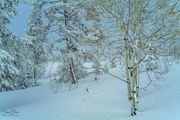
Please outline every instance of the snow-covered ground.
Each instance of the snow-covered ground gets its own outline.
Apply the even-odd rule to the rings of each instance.
[[[94,81],[94,76],[92,75],[80,81],[78,85],[72,87],[70,91],[68,84],[60,87],[57,93],[53,93],[53,92],[49,83],[45,82],[40,86],[23,90],[14,91],[8,92],[4,92],[0,93],[0,120],[180,120],[180,79],[179,75],[180,73],[180,64],[174,64],[169,73],[165,76],[166,80],[158,82],[156,87],[151,87],[145,90],[141,90],[140,96],[139,107],[139,115],[132,117],[130,115],[130,103],[127,99],[127,89],[126,84],[110,76],[106,75],[101,75],[98,81]],[[120,71],[114,68],[111,72],[114,74],[118,74]],[[148,78],[142,76],[141,80],[144,81]],[[145,84],[142,82],[142,86]]]

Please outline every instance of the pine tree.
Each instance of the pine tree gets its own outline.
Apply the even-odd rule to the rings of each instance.
[[[47,46],[47,30],[44,24],[43,19],[43,6],[45,2],[42,0],[37,0],[33,3],[32,7],[33,6],[32,12],[30,16],[30,20],[29,22],[27,31],[28,39],[31,39],[32,43],[30,46],[30,51],[33,51],[29,54],[31,55],[31,59],[33,63],[33,67],[34,71],[33,75],[35,80],[42,76],[45,61],[46,62],[47,62],[48,56],[46,48]]]
[[[9,90],[18,89],[20,80],[17,79],[19,75],[19,71],[16,67],[15,63],[15,59],[13,58],[11,54],[8,53],[9,51],[6,45],[6,40],[10,39],[12,35],[8,30],[7,26],[10,22],[10,19],[14,16],[16,15],[15,7],[19,2],[19,0],[9,0],[7,1],[0,1],[0,36],[0,91],[5,91]]]
[[[59,82],[67,81],[71,83],[71,84],[75,84],[79,81],[77,80],[84,77],[86,73],[82,62],[82,55],[84,51],[83,52],[82,44],[84,37],[84,36],[87,31],[86,26],[83,24],[82,19],[83,15],[81,9],[82,11],[83,4],[82,6],[82,1],[68,0],[61,0],[57,1],[51,1],[48,5],[47,9],[46,10],[46,16],[49,22],[50,29],[49,32],[57,33],[56,34],[59,40],[57,41],[60,45],[60,58],[62,66],[60,66],[59,71],[60,77]]]

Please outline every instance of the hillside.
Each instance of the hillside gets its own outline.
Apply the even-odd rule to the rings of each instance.
[[[94,81],[94,76],[92,75],[80,81],[78,85],[73,87],[69,90],[68,84],[60,87],[57,93],[55,93],[51,90],[51,86],[47,80],[40,86],[23,90],[14,91],[10,92],[4,92],[0,93],[0,120],[179,120],[180,118],[179,111],[180,113],[180,103],[179,105],[180,97],[180,83],[178,75],[180,70],[180,64],[174,64],[169,73],[164,76],[166,79],[163,81],[156,82],[156,87],[152,86],[147,89],[141,89],[140,96],[139,108],[139,112],[137,116],[133,117],[130,116],[130,104],[127,99],[127,91],[126,84],[110,76],[106,75],[101,75],[97,81]],[[110,71],[115,74],[119,72],[116,68]],[[141,80],[146,80],[147,78],[142,76]],[[141,86],[145,85],[145,82],[141,82]]]

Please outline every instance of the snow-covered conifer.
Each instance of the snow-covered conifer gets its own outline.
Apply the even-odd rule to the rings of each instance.
[[[19,71],[16,67],[15,63],[15,59],[13,57],[9,52],[8,48],[6,44],[8,42],[6,42],[12,35],[8,30],[7,26],[10,22],[10,19],[17,14],[16,13],[15,7],[19,2],[19,0],[9,0],[7,1],[0,1],[0,91],[4,91],[16,89],[19,87],[19,82],[21,82],[17,79],[19,75]]]
[[[42,0],[36,0],[35,2],[34,0],[32,7],[33,5],[31,16],[30,14],[30,19],[27,30],[28,39],[30,39],[32,43],[30,46],[30,51],[33,51],[29,54],[31,55],[31,59],[33,63],[33,67],[34,71],[33,73],[34,79],[36,79],[42,76],[43,71],[44,67],[44,63],[47,62],[48,56],[46,47],[47,47],[47,30],[44,24],[43,19],[43,12],[42,7],[43,9],[44,1]]]
[[[49,4],[46,10],[46,16],[48,20],[50,28],[49,32],[54,33],[56,33],[56,38],[59,40],[55,41],[60,44],[59,50],[61,55],[60,56],[62,66],[60,66],[60,71],[59,73],[61,77],[60,78],[59,82],[65,81],[69,81],[72,85],[78,82],[78,79],[83,78],[86,73],[82,63],[82,55],[84,51],[83,50],[82,46],[84,38],[84,34],[85,35],[87,31],[86,27],[83,23],[83,14],[82,10],[83,6],[82,1],[68,0],[60,0],[58,1],[53,1],[49,2]]]

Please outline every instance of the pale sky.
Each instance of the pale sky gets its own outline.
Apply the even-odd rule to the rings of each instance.
[[[9,28],[11,32],[15,33],[19,36],[25,36],[25,29],[27,25],[28,21],[28,18],[31,12],[31,8],[29,3],[28,5],[27,3],[25,4],[20,4],[17,8],[17,9],[19,13],[19,15],[14,17],[11,21],[10,25],[9,23]]]

